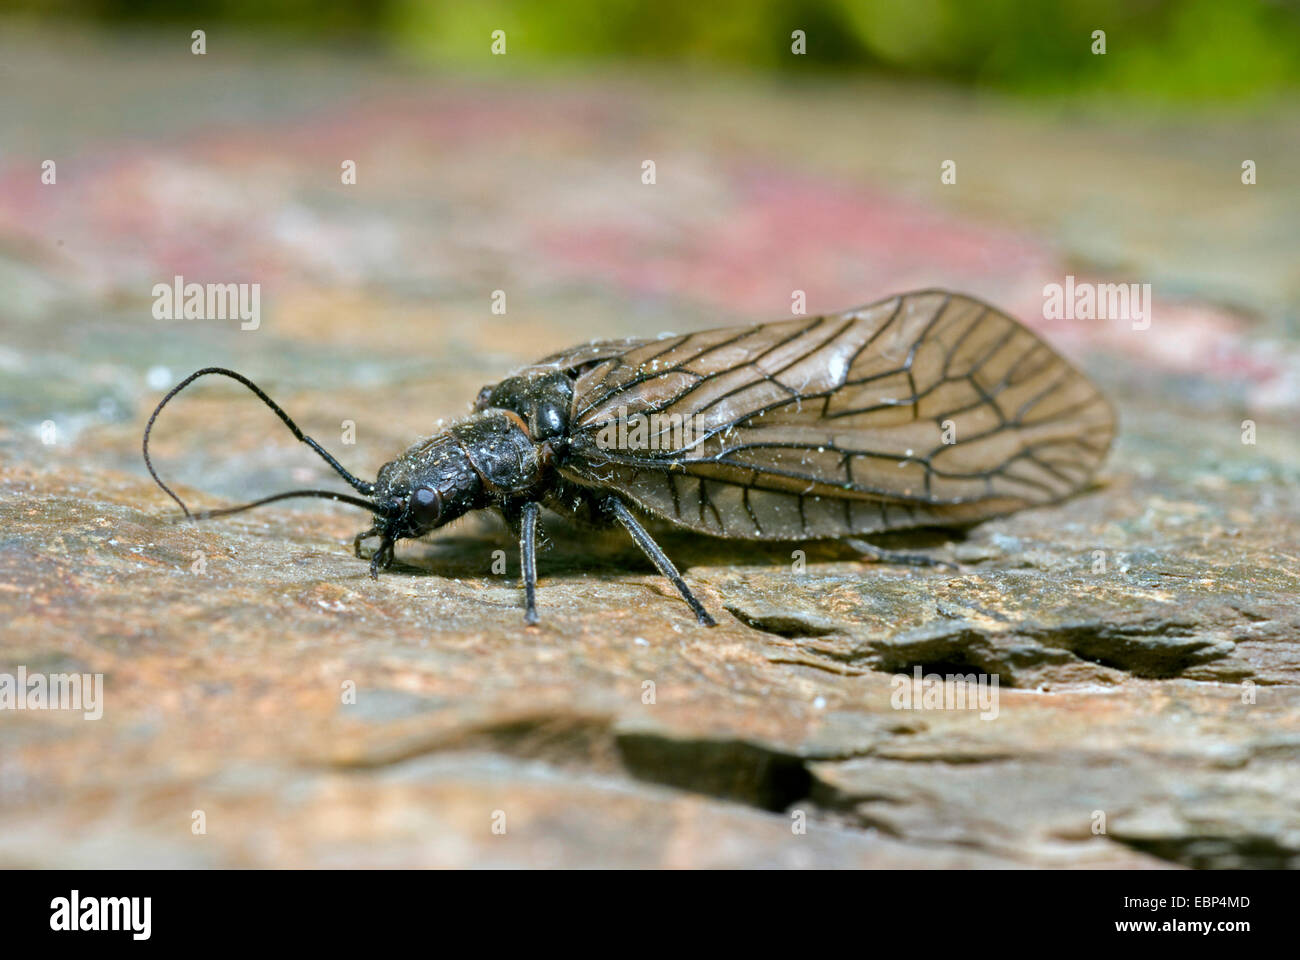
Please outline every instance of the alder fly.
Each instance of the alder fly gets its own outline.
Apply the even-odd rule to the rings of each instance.
[[[909,528],[966,526],[1029,506],[1051,503],[1082,489],[1105,456],[1116,428],[1112,408],[1091,382],[1024,326],[993,307],[959,294],[922,290],[844,313],[659,338],[593,342],[546,358],[480,391],[472,413],[381,466],[374,483],[354,477],[251,381],[234,371],[213,367],[196,371],[167,393],[148,420],[143,439],[144,460],[155,481],[193,518],[224,516],[290,497],[321,497],[371,511],[375,522],[353,539],[358,558],[364,539],[379,538],[369,562],[372,578],[391,565],[396,541],[424,535],[471,511],[495,507],[519,537],[527,623],[536,623],[536,541],[541,506],[584,521],[622,525],[705,625],[714,621],[641,522],[643,518],[722,538],[783,541],[851,537]],[[189,383],[206,374],[224,374],[248,387],[359,494],[299,489],[195,515],[159,478],[148,455],[148,436],[161,409]],[[921,558],[879,552],[886,561],[927,562]]]

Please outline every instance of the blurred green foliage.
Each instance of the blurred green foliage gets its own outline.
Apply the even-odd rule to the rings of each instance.
[[[9,7],[33,16],[89,19],[106,23],[180,23],[194,27],[233,24],[245,29],[285,32],[301,39],[349,40],[381,44],[430,62],[461,67],[487,63],[492,30],[505,30],[509,65],[629,61],[703,62],[778,71],[864,70],[1036,93],[1120,93],[1157,99],[1211,101],[1277,95],[1300,87],[1300,6],[1293,0],[816,0],[800,3],[763,0],[198,0],[182,6],[153,0],[8,0]],[[791,33],[805,31],[807,55],[793,55]],[[1105,30],[1106,55],[1092,53],[1094,30]]]

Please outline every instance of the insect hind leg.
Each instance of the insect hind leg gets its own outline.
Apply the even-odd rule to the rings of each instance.
[[[950,562],[934,558],[927,555],[892,551],[883,549],[858,538],[846,538],[843,542],[848,546],[873,562],[907,566],[934,567],[957,571],[958,567]]]
[[[661,574],[670,580],[695,614],[699,623],[706,626],[715,626],[716,622],[690,590],[671,561],[627,507],[617,497],[609,497],[603,503],[603,509],[620,522],[627,530],[637,544],[654,564]]]

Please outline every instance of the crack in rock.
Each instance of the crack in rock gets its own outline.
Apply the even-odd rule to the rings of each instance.
[[[809,618],[787,613],[753,614],[734,606],[727,606],[726,609],[741,622],[752,629],[789,639],[812,638],[825,636],[842,632],[842,625],[829,621],[818,623],[812,622]]]
[[[910,673],[919,666],[926,673],[979,673],[998,676],[1001,686],[1016,687],[1075,681],[1120,681],[1126,676],[1148,679],[1168,679],[1186,676],[1193,668],[1200,671],[1195,678],[1234,681],[1255,676],[1248,663],[1232,659],[1237,644],[1221,629],[1208,630],[1189,620],[1155,617],[1117,621],[1093,619],[1050,624],[943,619],[889,634],[873,633],[865,636],[858,625],[813,622],[797,615],[756,615],[729,608],[746,626],[787,639],[825,639],[815,646],[799,645],[802,652],[814,659],[834,662],[838,673],[846,666],[861,666],[886,673]]]

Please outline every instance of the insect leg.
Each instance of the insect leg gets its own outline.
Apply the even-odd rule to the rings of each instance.
[[[354,554],[358,559],[362,558],[361,545],[364,540],[378,533],[379,531],[377,525],[372,527],[356,535],[354,539]]]
[[[539,618],[536,608],[536,532],[540,509],[539,503],[531,502],[522,507],[520,538],[521,564],[525,593],[525,624],[536,624]]]
[[[394,553],[394,540],[385,537],[378,548],[372,553],[370,564],[370,576],[377,581],[380,569],[386,569],[392,564]]]
[[[844,541],[849,547],[875,562],[911,566],[929,566],[945,568],[954,571],[958,569],[954,564],[925,555],[890,551],[876,546],[858,538],[848,538]]]
[[[708,626],[715,626],[716,622],[690,590],[671,561],[626,506],[617,497],[609,497],[603,504],[604,509],[619,520],[637,544],[654,564],[661,574],[671,581],[695,614],[699,623]]]

